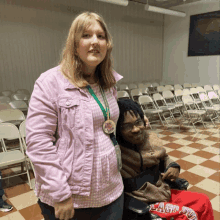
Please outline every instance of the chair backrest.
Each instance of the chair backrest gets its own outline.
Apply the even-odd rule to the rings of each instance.
[[[160,85],[156,82],[155,82],[151,84],[153,85],[151,86],[156,87]]]
[[[6,96],[0,96],[0,103],[8,103],[12,100],[8,97]]]
[[[174,86],[174,90],[183,89],[183,87],[179,84],[175,84]]]
[[[13,108],[7,103],[0,103],[0,110],[9,109]]]
[[[25,94],[30,96],[30,92],[26,89],[19,89],[14,93],[19,94]]]
[[[26,109],[24,108],[28,109],[28,107],[26,103],[24,101],[20,100],[14,100],[16,101],[12,101],[8,104],[14,109],[24,109],[22,108]]]
[[[204,85],[204,90],[208,91],[213,90],[212,86],[210,85]]]
[[[14,124],[8,123],[0,123],[0,139],[19,139],[20,147],[21,152],[24,153],[23,149],[22,144],[20,133],[18,129]],[[6,151],[7,150],[7,146],[5,144],[3,140],[3,147],[4,147]]]
[[[8,109],[4,110],[1,110],[0,113],[0,123],[3,122],[11,121],[16,120],[23,120],[21,121],[25,120],[25,116],[24,116],[23,112],[18,109]]]
[[[139,89],[132,89],[130,92],[132,97],[135,96],[141,96],[142,94],[141,90]]]
[[[191,84],[192,88],[195,88],[199,86],[199,84],[197,83],[193,83]]]
[[[208,96],[210,100],[213,99],[218,99],[219,101],[219,96],[213,91],[209,91],[208,94]]]
[[[10,97],[13,92],[10,90],[6,90],[1,92],[3,96],[5,96]]]
[[[137,89],[138,87],[136,84],[132,83],[128,85],[129,90]]]
[[[205,90],[200,86],[195,88],[197,89],[197,92],[205,92],[207,90]]]
[[[193,86],[189,83],[184,83],[183,86],[185,88],[191,88]]]
[[[160,100],[164,100],[164,98],[162,97],[163,96],[158,93],[154,93],[156,94],[153,94],[153,99],[156,101]]]
[[[120,91],[125,90],[129,90],[128,85],[126,84],[121,84],[120,87]]]
[[[129,94],[125,91],[117,91],[117,96],[118,100],[120,98],[130,98]]]
[[[174,87],[171,85],[165,85],[165,90],[163,91],[170,90],[174,90]]]
[[[174,90],[174,93],[176,97],[184,95],[183,94],[183,90],[181,89],[177,89],[179,90]]]
[[[20,124],[19,129],[19,130],[21,137],[26,137],[26,120],[25,120]]]
[[[148,88],[146,87],[142,88],[140,88],[141,91],[143,95],[147,95],[146,94],[148,95]]]
[[[182,98],[183,103],[187,105],[191,105],[193,102],[194,104],[194,102],[191,96],[189,95],[183,95]]]
[[[183,89],[183,95],[190,95],[190,93],[189,89]]]
[[[190,88],[189,90],[191,94],[197,94],[198,92],[196,88]]]
[[[21,94],[23,93],[19,94],[20,93],[16,94],[17,93],[11,95],[11,100],[27,100],[31,97],[30,96],[26,94]]]
[[[162,92],[162,96],[166,99],[174,98],[174,97],[173,93],[169,90],[164,91]]]
[[[152,98],[150,96],[146,95],[143,95],[138,98],[139,104],[142,104],[149,103],[153,102]]]
[[[142,88],[147,87],[143,84],[145,83],[138,83],[137,87],[138,85],[138,88]]]
[[[220,86],[216,84],[214,85],[213,86],[213,90],[219,90],[220,88]]]
[[[158,92],[161,92],[165,90],[165,87],[163,86],[158,86],[157,89]]]

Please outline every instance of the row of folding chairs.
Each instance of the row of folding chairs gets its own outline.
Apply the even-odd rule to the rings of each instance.
[[[26,122],[23,115],[23,117],[19,117],[22,115],[21,111],[19,116],[19,113],[11,114],[13,115],[10,119],[11,122],[13,118],[17,120],[22,118],[24,120],[18,125],[13,124],[6,121],[0,122],[0,138],[1,142],[2,150],[0,153],[0,169],[5,169],[12,166],[17,165],[21,165],[21,173],[16,174],[5,177],[1,179],[8,179],[12,177],[18,176],[26,174],[27,176],[30,188],[31,189],[33,188],[31,183],[29,169],[29,164],[33,170],[33,171],[35,175],[34,167],[32,163],[26,154],[26,150],[27,148],[25,139],[26,135],[26,128],[25,124]],[[9,141],[19,139],[19,144],[18,148],[13,147],[13,148],[8,146]],[[12,110],[17,112],[20,110]],[[25,166],[25,170],[23,166],[23,164]],[[18,117],[15,117],[15,115],[18,116]]]
[[[198,116],[196,123],[202,119],[200,114],[208,116],[214,125],[215,127],[214,119],[219,119],[220,95],[220,91],[218,89],[219,95],[213,91],[209,91],[208,94],[205,92],[196,93],[197,97],[193,96],[190,94],[184,94],[180,89],[175,95],[170,91],[163,91],[162,94],[158,93],[153,94],[153,96],[145,95],[141,94],[140,89],[131,90],[131,98],[126,91],[118,91],[118,99],[123,98],[130,98],[142,105],[146,102],[150,103],[150,108],[144,109],[142,110],[148,110],[144,112],[151,115],[155,114],[158,115],[161,122],[164,126],[162,119],[163,117],[168,127],[169,125],[166,119],[165,114],[169,113],[169,118],[175,122],[174,114],[177,114],[183,118],[187,118],[188,121],[192,123],[195,130],[196,130],[194,123],[191,119],[192,114]],[[188,97],[186,98],[183,101],[183,97]],[[192,110],[190,112],[187,110]],[[202,121],[203,125],[205,123]],[[186,101],[190,100],[190,102]]]
[[[21,100],[15,100],[17,101],[12,101],[8,103],[0,103],[0,112],[1,110],[10,109],[18,109],[22,111],[26,114],[27,114],[28,108],[28,107],[27,103]]]
[[[26,89],[19,89],[14,92],[11,90],[5,90],[0,93],[1,96],[11,97],[13,94],[22,94],[29,95],[30,97],[30,92]]]
[[[212,85],[204,85],[204,88],[200,87],[202,86],[192,87],[183,87],[179,84],[173,85],[175,86],[171,85],[159,86],[158,83],[150,84],[146,84],[140,83],[138,84],[128,84],[130,85],[125,84],[117,85],[116,87],[118,92],[119,91],[128,91],[128,92],[134,89],[143,89],[147,88],[150,95],[154,93],[160,92],[168,90],[172,91],[180,89],[187,89],[200,88],[206,90],[206,91],[215,90],[215,91],[220,89],[220,86],[216,84],[217,85],[210,86]]]
[[[12,101],[19,100],[20,100],[24,101],[28,103],[29,98],[30,100],[30,95],[24,94],[12,94],[11,96],[7,96],[1,95],[0,98],[0,103],[8,103]]]

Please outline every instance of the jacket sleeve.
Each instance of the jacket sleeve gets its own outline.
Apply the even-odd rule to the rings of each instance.
[[[27,154],[33,163],[35,168],[37,182],[41,184],[41,190],[47,193],[52,198],[54,202],[59,202],[69,198],[72,194],[69,186],[64,172],[60,164],[58,156],[56,146],[52,143],[56,141],[54,136],[57,126],[57,112],[55,104],[53,103],[51,91],[50,89],[46,88],[48,86],[42,85],[42,81],[38,79],[35,84],[34,88],[29,105],[28,115],[26,121],[26,134],[27,150]]]

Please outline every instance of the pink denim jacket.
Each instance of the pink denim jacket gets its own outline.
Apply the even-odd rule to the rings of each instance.
[[[94,137],[92,113],[89,104],[90,104],[88,95],[82,89],[78,89],[65,78],[61,73],[59,65],[41,74],[35,83],[33,92],[30,100],[28,114],[26,121],[26,131],[27,153],[34,165],[36,174],[36,180],[41,186],[41,190],[48,193],[49,196],[53,198],[54,202],[59,202],[68,198],[73,194],[88,196],[90,194],[93,159],[93,153]],[[117,82],[122,76],[115,72],[112,72]],[[117,92],[115,88],[111,88],[112,93],[117,99]]]

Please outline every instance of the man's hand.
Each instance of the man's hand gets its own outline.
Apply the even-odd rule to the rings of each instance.
[[[144,120],[146,123],[146,127],[150,126],[149,125],[149,121],[148,118],[144,115]]]
[[[172,181],[174,181],[178,178],[179,174],[179,168],[170,167],[166,172],[167,173],[161,173],[162,177],[162,180],[168,179]]]
[[[61,220],[68,220],[73,218],[74,214],[73,202],[72,197],[69,198],[61,202],[59,202],[55,203],[54,207],[55,211],[55,217],[60,219]]]

